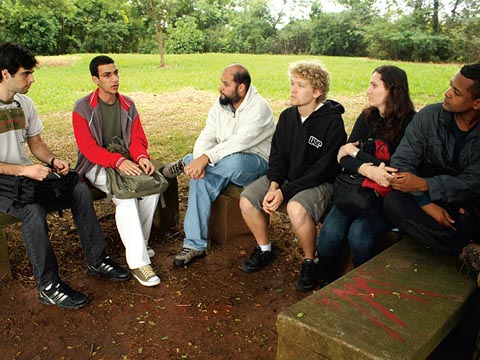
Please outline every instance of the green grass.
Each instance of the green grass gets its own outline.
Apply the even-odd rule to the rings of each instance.
[[[251,73],[253,82],[263,96],[269,100],[286,100],[289,96],[289,85],[287,69],[290,62],[305,59],[316,59],[325,65],[331,75],[331,83],[330,98],[347,97],[359,102],[365,101],[365,92],[371,74],[374,68],[387,62],[363,58],[263,55],[221,54],[166,55],[167,67],[159,68],[159,55],[115,54],[114,58],[121,72],[121,92],[126,93],[140,92],[158,94],[176,91],[187,88],[217,92],[222,69],[230,63],[239,62],[245,65]],[[93,55],[89,54],[80,54],[56,57],[50,66],[53,57],[39,57],[41,67],[35,73],[36,81],[30,92],[30,96],[34,99],[40,114],[71,110],[76,99],[95,89],[88,70],[88,64]],[[412,98],[417,107],[441,100],[451,78],[458,69],[457,65],[448,65],[388,62],[402,67],[408,73]],[[55,66],[63,61],[68,65],[62,66]]]
[[[324,57],[267,55],[221,54],[166,55],[167,66],[159,68],[159,55],[113,54],[120,71],[120,92],[127,94],[132,94],[139,110],[150,144],[151,155],[167,161],[192,151],[192,145],[203,127],[208,111],[217,95],[222,70],[226,65],[236,62],[242,63],[249,69],[254,84],[262,95],[271,103],[275,118],[288,106],[289,94],[289,82],[287,71],[289,64],[297,60],[316,59],[326,66],[331,75],[330,98],[340,101],[346,109],[344,116],[346,129],[348,133],[362,108],[366,106],[366,91],[372,70],[387,62],[365,58]],[[44,135],[49,144],[56,143],[61,156],[68,158],[74,163],[76,159],[76,154],[71,125],[71,111],[76,100],[96,88],[87,69],[93,54],[77,54],[56,57],[39,57],[40,68],[35,71],[36,82],[29,92],[46,127]],[[416,107],[420,108],[429,103],[441,101],[451,78],[460,67],[452,64],[428,64],[389,62],[407,70],[412,98]],[[57,139],[65,139],[60,145]]]

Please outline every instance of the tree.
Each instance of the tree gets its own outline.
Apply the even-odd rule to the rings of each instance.
[[[159,53],[160,53],[160,66],[165,66],[165,61],[164,57],[165,51],[165,41],[164,37],[168,27],[173,26],[177,20],[190,13],[193,9],[194,1],[182,0],[136,0],[136,3],[144,14],[148,16],[153,23],[157,40]]]
[[[12,41],[21,43],[37,54],[43,54],[47,55],[55,53],[56,44],[56,40],[59,28],[58,22],[53,11],[43,7],[30,8],[18,2],[6,1],[0,5],[0,11],[4,14],[9,14],[9,17],[1,17],[0,24],[0,28],[2,31],[3,41]]]
[[[272,46],[272,41],[276,33],[275,25],[275,20],[271,15],[267,0],[250,0],[246,1],[242,1],[237,10],[231,13],[231,17],[229,20],[230,29],[224,33],[228,38],[228,52],[251,53],[263,53],[268,52]]]
[[[276,45],[274,49],[274,53],[291,54],[307,54],[311,52],[311,41],[312,33],[311,22],[307,20],[292,19],[288,24],[278,31],[277,36]]]
[[[203,32],[197,28],[196,18],[187,15],[185,18],[176,22],[176,26],[168,28],[168,35],[166,43],[167,44],[166,48],[168,52],[178,54],[183,54],[201,52],[203,51],[206,39]]]

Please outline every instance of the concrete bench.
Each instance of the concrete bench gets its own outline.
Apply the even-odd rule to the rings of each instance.
[[[234,239],[238,236],[252,233],[244,221],[239,206],[239,200],[243,187],[237,186],[233,184],[229,184],[221,193],[212,204],[209,226],[209,237],[216,242],[226,244],[228,240]]]
[[[366,263],[344,275],[336,281],[307,297],[280,313],[277,319],[278,340],[277,351],[277,360],[305,359],[354,360],[371,359],[425,359],[462,319],[475,301],[476,283],[472,278],[464,278],[456,272],[460,261],[435,252],[410,238],[406,237],[393,245]]]
[[[178,229],[179,217],[178,192],[177,178],[169,179],[169,186],[163,195],[165,202],[165,208],[161,207],[160,202],[155,212],[152,226],[154,231],[160,231],[174,228]],[[8,252],[7,243],[7,226],[21,221],[17,218],[13,217],[4,213],[0,213],[0,279],[7,277],[11,277],[11,269]],[[106,198],[105,193],[93,187],[89,187],[94,201]],[[55,208],[50,208],[48,212],[57,211]]]
[[[240,194],[244,188],[230,183],[220,194],[212,204],[210,221],[209,226],[209,234],[210,238],[217,242],[226,243],[228,239],[233,239],[239,235],[252,234],[244,221],[239,206]],[[279,213],[287,214],[286,207],[283,203],[278,210]],[[269,219],[269,214],[263,214],[267,217],[267,222]]]
[[[233,184],[229,184],[212,204],[209,226],[209,238],[218,243],[226,244],[231,240],[243,235],[252,234],[244,221],[239,206],[239,200],[243,187],[237,186]],[[375,252],[379,253],[399,240],[401,236],[396,230],[390,230],[379,236],[375,245]],[[350,252],[347,240],[343,245],[342,251],[343,255],[338,265],[340,273],[344,274],[353,268]],[[283,203],[278,212],[286,214],[286,207]],[[265,214],[268,220],[269,215]]]

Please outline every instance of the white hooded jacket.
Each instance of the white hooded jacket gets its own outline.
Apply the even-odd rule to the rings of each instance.
[[[256,154],[268,161],[272,136],[275,130],[275,124],[272,111],[266,100],[259,94],[254,86],[250,85],[249,89],[242,103],[236,111],[229,105],[223,105],[217,100],[210,110],[206,121],[206,125],[197,139],[194,148],[193,155],[194,159],[204,154],[208,156],[210,165],[214,165],[223,158],[231,154],[241,152]]]

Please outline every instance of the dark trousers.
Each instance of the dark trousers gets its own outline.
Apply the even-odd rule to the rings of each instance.
[[[22,222],[22,228],[23,238],[29,258],[32,264],[33,272],[38,284],[38,289],[42,290],[50,284],[59,280],[58,267],[57,260],[49,239],[46,217],[47,212],[44,206],[37,203],[17,207],[12,206],[7,212],[10,215],[19,218]],[[90,191],[85,184],[80,182],[76,184],[74,189],[66,204],[71,207],[72,213],[79,235],[86,259],[88,265],[97,265],[105,257],[105,245],[104,240],[98,220],[94,209]]]
[[[440,204],[450,215],[455,221],[454,226],[456,230],[443,226],[423,211],[410,194],[394,190],[384,199],[384,211],[388,219],[403,232],[434,249],[439,250],[453,256],[457,256],[465,245],[472,241],[476,241],[480,231],[478,213],[470,210],[474,209],[473,204],[457,204],[453,205],[447,204]],[[467,212],[462,215],[459,211],[460,208],[464,208]]]

